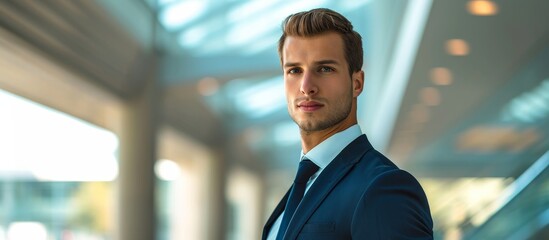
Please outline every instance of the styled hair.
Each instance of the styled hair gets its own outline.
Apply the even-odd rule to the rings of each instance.
[[[282,52],[285,41],[288,36],[311,37],[329,32],[336,32],[341,36],[344,44],[344,50],[345,58],[348,64],[350,74],[361,70],[363,63],[363,54],[362,39],[359,33],[353,30],[353,26],[349,20],[340,14],[332,10],[324,8],[318,8],[307,11],[300,12],[290,15],[283,21],[282,26],[283,33],[279,40],[278,47],[278,52],[282,63]]]

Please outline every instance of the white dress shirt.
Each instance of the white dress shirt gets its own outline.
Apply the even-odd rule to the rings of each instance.
[[[319,170],[314,174],[313,174],[309,180],[304,194],[306,194],[308,190],[321,173],[328,165],[345,147],[362,134],[360,126],[356,124],[348,128],[331,136],[316,146],[307,153],[305,155],[302,150],[300,160],[304,158],[304,157],[310,160],[318,166],[319,166]],[[276,240],[276,239],[284,213],[283,211],[273,224],[268,235],[267,240]]]

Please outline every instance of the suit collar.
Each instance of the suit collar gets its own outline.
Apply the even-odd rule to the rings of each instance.
[[[301,151],[301,160],[304,156],[313,162],[322,169],[326,168],[337,156],[338,154],[342,152],[344,148],[357,138],[362,135],[362,132],[359,125],[355,124],[340,132],[334,134],[320,143],[305,154]]]

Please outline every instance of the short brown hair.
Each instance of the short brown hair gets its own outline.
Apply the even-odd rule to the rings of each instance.
[[[344,44],[344,53],[349,66],[349,73],[351,74],[361,70],[363,63],[363,56],[362,39],[359,33],[353,30],[353,26],[349,20],[340,14],[332,10],[324,8],[319,8],[301,12],[290,15],[283,21],[282,26],[283,33],[279,40],[278,52],[282,62],[282,49],[287,36],[311,37],[313,36],[328,32],[337,32],[342,37]]]

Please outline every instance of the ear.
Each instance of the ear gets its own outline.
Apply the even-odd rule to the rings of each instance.
[[[361,93],[363,91],[364,85],[364,71],[360,70],[361,71],[354,72],[352,75],[352,81],[353,97],[358,97]]]

